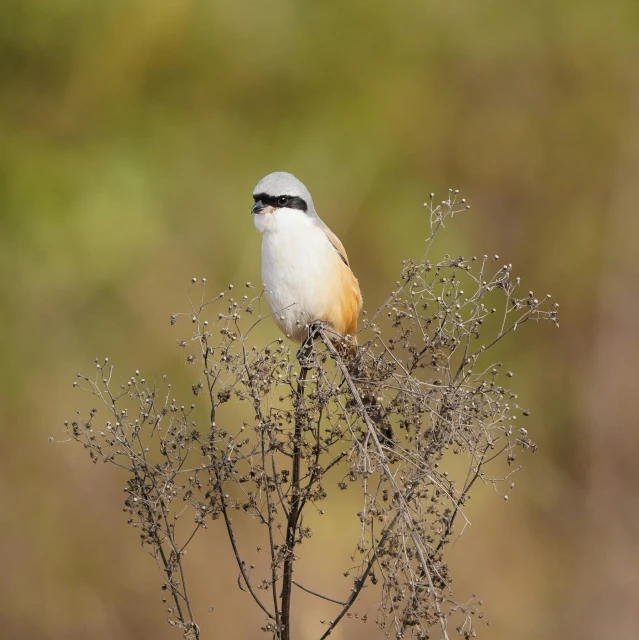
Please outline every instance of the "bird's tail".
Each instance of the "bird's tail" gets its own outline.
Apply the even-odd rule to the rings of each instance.
[[[345,360],[348,373],[351,377],[359,394],[367,414],[370,419],[376,426],[382,438],[382,443],[392,448],[397,440],[392,427],[387,413],[383,405],[382,398],[375,393],[375,386],[372,382],[366,367],[364,365],[362,355],[358,350],[356,340],[355,343],[350,345],[349,356]]]
[[[358,348],[357,339],[355,335],[345,337],[328,330],[320,324],[310,329],[308,339],[302,344],[298,356],[311,353],[313,336],[319,336],[323,340],[334,358],[341,361],[340,365],[343,369],[343,374],[349,376],[365,410],[368,417],[376,426],[383,444],[392,447],[397,440],[393,430],[387,413],[383,406],[382,399],[375,392],[376,388],[365,365],[362,352]]]

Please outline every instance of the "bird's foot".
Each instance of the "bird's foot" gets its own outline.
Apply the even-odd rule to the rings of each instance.
[[[327,323],[322,321],[317,320],[309,324],[309,334],[308,339],[312,342],[320,336],[322,330],[326,328],[328,325]]]
[[[314,321],[308,325],[308,333],[306,338],[302,343],[295,356],[302,366],[309,366],[311,363],[314,345],[314,341],[320,337],[322,329],[326,327],[327,323],[320,321]]]

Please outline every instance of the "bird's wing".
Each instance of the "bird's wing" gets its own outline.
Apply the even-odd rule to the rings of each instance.
[[[323,230],[330,242],[333,246],[346,266],[350,268],[348,257],[343,245],[339,239],[327,226],[323,226]]]

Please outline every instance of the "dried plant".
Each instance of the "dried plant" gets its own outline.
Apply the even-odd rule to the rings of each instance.
[[[492,360],[492,347],[528,321],[557,321],[557,305],[533,295],[517,295],[518,281],[497,257],[428,259],[434,239],[446,221],[468,207],[454,190],[444,202],[427,202],[431,231],[423,259],[405,261],[394,292],[373,316],[365,315],[357,349],[344,348],[328,326],[313,325],[309,341],[296,354],[283,338],[259,347],[251,342],[254,327],[269,318],[259,313],[263,300],[247,282],[248,295],[234,296],[232,288],[210,299],[194,278],[189,294],[191,311],[171,317],[173,325],[186,316],[194,332],[180,343],[199,375],[192,392],[206,407],[206,423],[195,423],[195,405],[182,406],[172,398],[170,383],[150,383],[137,371],[125,384],[115,384],[109,361],[98,362],[95,378],[79,375],[81,385],[98,399],[100,408],[66,426],[71,437],[84,445],[94,462],[105,460],[125,470],[127,477],[125,508],[129,523],[140,532],[143,545],[162,570],[171,623],[181,629],[185,638],[201,637],[187,585],[183,555],[196,534],[218,520],[224,526],[238,565],[240,588],[248,592],[266,618],[262,630],[279,640],[290,640],[295,587],[330,602],[337,609],[320,638],[327,638],[355,603],[366,585],[377,585],[380,603],[376,622],[389,636],[427,638],[433,633],[447,639],[452,628],[464,637],[475,636],[474,618],[482,616],[478,601],[459,602],[453,599],[446,548],[467,522],[463,510],[475,486],[490,484],[507,498],[517,452],[536,449],[526,430],[517,426],[517,417],[528,414],[505,384],[511,373]],[[361,493],[359,537],[353,540],[353,564],[343,570],[352,579],[347,594],[323,594],[293,579],[297,558],[313,544],[305,512],[330,510],[329,486]],[[249,562],[236,537],[238,514],[246,514],[268,541],[262,567]],[[226,404],[236,405],[228,418]]]

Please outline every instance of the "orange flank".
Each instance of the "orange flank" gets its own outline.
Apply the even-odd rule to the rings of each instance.
[[[326,318],[319,318],[325,321],[340,335],[350,335],[356,344],[357,321],[362,305],[362,298],[358,282],[351,269],[342,263],[338,276],[333,282],[337,285],[332,293],[331,303],[327,310]]]
[[[358,281],[350,268],[347,253],[341,241],[330,229],[325,227],[324,231],[340,258],[334,282],[339,283],[332,292],[332,303],[326,317],[322,319],[329,323],[338,334],[352,336],[353,342],[357,343],[356,333],[357,329],[357,320],[362,307],[362,297]],[[342,260],[342,256],[346,264]]]

